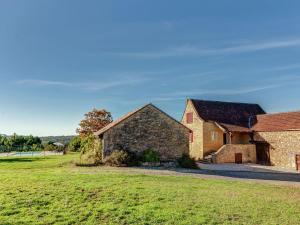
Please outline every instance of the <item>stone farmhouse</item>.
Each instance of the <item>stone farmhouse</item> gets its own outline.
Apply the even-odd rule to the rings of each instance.
[[[198,160],[209,159],[215,163],[241,163],[248,162],[272,165],[300,170],[300,112],[295,112],[271,114],[266,114],[264,110],[257,104],[238,103],[211,101],[188,99],[182,120],[184,125],[191,129],[190,136],[190,146],[189,148],[190,156]]]
[[[158,152],[162,161],[172,161],[181,157],[183,153],[189,154],[189,133],[191,132],[188,128],[159,109],[152,104],[149,104],[145,106],[129,113],[117,120],[109,124],[94,134],[99,137],[102,142],[103,149],[102,156],[104,158],[111,154],[112,151],[117,150],[125,150],[134,152],[138,154],[146,150],[150,149]]]

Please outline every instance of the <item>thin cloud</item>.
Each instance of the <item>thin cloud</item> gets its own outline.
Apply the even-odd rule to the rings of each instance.
[[[60,87],[79,88],[84,90],[93,91],[97,91],[120,86],[125,86],[136,85],[150,80],[152,79],[140,77],[124,77],[120,78],[120,77],[112,81],[94,82],[84,82],[80,83],[70,82],[60,81],[46,80],[30,79],[20,80],[16,82],[19,85],[35,86],[44,87]]]
[[[246,94],[264,90],[271,89],[283,86],[283,84],[275,84],[271,85],[259,86],[250,87],[246,87],[234,89],[221,89],[213,90],[215,89],[205,90],[198,90],[192,91],[174,92],[168,95],[171,96],[190,96],[209,95],[229,95]]]
[[[268,70],[277,71],[287,70],[298,69],[300,68],[300,64],[292,64],[290,65],[275,67]]]
[[[25,85],[42,86],[73,86],[74,84],[66,82],[57,81],[47,80],[31,79],[24,79],[26,80],[21,80],[17,81],[17,84],[21,85]]]
[[[242,53],[253,52],[271,49],[285,48],[287,47],[300,46],[300,39],[287,39],[289,40],[270,41],[266,41],[258,43],[247,44],[228,47],[223,48],[207,49],[199,48],[198,46],[186,45],[172,48],[164,49],[159,51],[153,52],[125,52],[107,53],[108,55],[119,56],[129,57],[144,58],[158,58],[173,57],[196,56],[203,56],[218,55],[233,54]]]

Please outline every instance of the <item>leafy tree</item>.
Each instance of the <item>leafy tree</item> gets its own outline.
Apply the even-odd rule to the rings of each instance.
[[[80,151],[81,145],[81,141],[82,141],[80,136],[75,136],[77,137],[74,137],[71,141],[68,146],[68,150],[71,151],[76,152]]]
[[[104,109],[100,110],[94,109],[92,111],[85,114],[85,118],[80,122],[79,127],[77,130],[77,133],[84,136],[90,134],[97,131],[101,129],[107,125],[112,122],[112,114]]]
[[[40,150],[41,148],[41,139],[38,137],[33,137],[32,135],[28,136],[20,136],[16,134],[11,135],[13,136],[7,136],[9,137],[4,136],[0,136],[0,151],[21,151],[34,150],[32,151]]]
[[[101,163],[102,159],[102,147],[101,142],[92,134],[88,134],[90,135],[83,136],[81,142],[80,153],[80,163],[83,164],[96,165]]]

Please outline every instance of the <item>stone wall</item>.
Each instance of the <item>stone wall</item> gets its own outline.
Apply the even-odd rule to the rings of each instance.
[[[215,152],[222,147],[224,143],[223,136],[223,132],[215,123],[211,122],[204,122],[203,131],[203,143],[204,141],[203,148],[203,155],[205,156],[209,154],[210,153]],[[214,140],[213,138],[214,135]]]
[[[204,121],[200,118],[197,115],[197,113],[192,104],[190,100],[188,100],[187,103],[185,111],[181,122],[193,131],[193,142],[190,142],[189,149],[189,154],[191,157],[197,159],[195,160],[203,159],[203,127]],[[192,112],[193,114],[193,123],[189,123],[189,125],[186,121],[186,114]]]
[[[266,142],[270,144],[270,160],[272,165],[288,168],[291,168],[296,169],[296,167],[295,158],[296,154],[300,154],[300,131],[282,131],[280,132],[255,132],[254,135],[254,140],[257,141]]]
[[[212,161],[213,159],[213,163],[235,163],[235,154],[238,153],[242,153],[242,159],[243,163],[247,163],[251,162],[252,163],[256,163],[256,149],[255,145],[251,144],[229,144],[222,146],[213,156]]]
[[[174,160],[182,156],[183,153],[189,153],[189,129],[184,126],[153,106],[149,105],[144,108],[110,129],[104,133],[102,138],[103,144],[103,157],[110,155],[113,150],[121,150],[119,149],[127,150],[139,153],[150,149],[159,153],[161,160]]]
[[[231,142],[233,144],[249,144],[251,140],[249,133],[242,133],[238,132],[234,132],[232,133]]]

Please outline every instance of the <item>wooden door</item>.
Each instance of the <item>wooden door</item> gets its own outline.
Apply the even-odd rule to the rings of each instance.
[[[299,170],[300,170],[300,155],[296,155],[296,169]]]
[[[242,159],[242,153],[235,153],[235,163],[240,164],[243,162]]]
[[[270,145],[267,143],[256,143],[256,149],[257,163],[265,165],[270,165]]]

